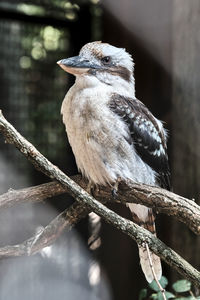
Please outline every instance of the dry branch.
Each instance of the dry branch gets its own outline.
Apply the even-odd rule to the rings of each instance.
[[[85,217],[90,211],[88,208],[76,202],[61,213],[54,219],[45,227],[38,232],[33,236],[22,243],[17,245],[11,245],[0,248],[0,258],[15,257],[25,255],[31,255],[37,252],[50,245],[60,236],[64,229],[69,230],[81,219]]]
[[[195,269],[175,252],[163,243],[151,233],[130,221],[124,219],[100,203],[78,185],[55,166],[48,161],[37,149],[18,133],[14,127],[0,114],[0,131],[2,131],[5,137],[7,142],[14,144],[34,165],[38,169],[49,177],[58,181],[65,187],[67,188],[69,193],[74,196],[77,201],[86,206],[98,214],[121,231],[125,233],[135,240],[140,245],[146,242],[151,250],[158,255],[167,263],[174,268],[185,277],[192,281],[196,285],[200,286],[200,273]],[[152,192],[148,199],[153,198]]]
[[[54,181],[54,182],[45,183],[40,185],[26,188],[18,190],[11,189],[6,193],[1,195],[0,198],[0,209],[11,207],[20,203],[22,203],[26,202],[26,203],[30,202],[34,203],[35,202],[40,202],[52,197],[62,194],[66,192],[66,188],[65,188],[60,184],[59,183]]]
[[[159,213],[164,213],[168,215],[173,216],[185,224],[195,233],[199,235],[200,233],[200,207],[195,202],[163,189],[147,185],[130,182],[127,184],[124,182],[119,185],[118,197],[115,199],[112,198],[110,187],[103,187],[99,190],[94,191],[94,197],[98,200],[106,199],[107,202],[115,201],[123,203],[131,202],[138,203],[154,208]],[[0,196],[0,209],[12,206],[24,202],[33,202],[42,201],[48,198],[65,193],[70,193],[69,189],[55,181],[36,186],[23,189],[17,191],[11,190]],[[86,188],[87,184],[86,180],[79,175],[70,178],[79,185],[84,189]]]

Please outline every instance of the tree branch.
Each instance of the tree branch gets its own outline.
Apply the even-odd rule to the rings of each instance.
[[[89,208],[79,203],[75,202],[75,203],[61,213],[54,219],[45,227],[38,232],[33,236],[22,243],[21,244],[2,247],[0,249],[0,259],[10,257],[16,257],[24,255],[31,255],[37,252],[50,245],[60,236],[64,229],[69,230],[81,219],[85,217],[90,212]]]
[[[0,195],[0,209],[8,208],[16,205],[20,203],[26,203],[30,202],[32,203],[37,202],[41,202],[47,199],[67,192],[66,188],[62,186],[62,185],[55,181],[47,183],[31,187],[21,189],[17,190],[11,189],[6,193]]]
[[[39,170],[51,178],[55,179],[68,189],[70,194],[81,204],[85,205],[123,232],[130,236],[133,239],[140,245],[147,242],[151,250],[158,255],[167,263],[174,268],[185,277],[192,281],[196,285],[200,286],[200,273],[176,253],[148,231],[130,221],[124,219],[100,203],[78,185],[44,157],[37,149],[18,133],[14,127],[3,117],[2,113],[0,113],[0,131],[2,131],[6,139],[6,141],[15,145],[35,166]]]
[[[195,233],[199,235],[200,233],[200,207],[195,202],[163,189],[152,186],[130,182],[127,183],[123,182],[119,185],[118,197],[114,200],[111,194],[110,187],[103,187],[99,190],[95,190],[93,194],[97,200],[101,201],[105,198],[107,202],[136,203],[144,204],[146,206],[154,208],[159,213],[164,213],[168,215],[173,216],[185,224]],[[65,193],[70,193],[69,189],[55,181],[44,184],[15,191],[16,190],[10,190],[6,193],[0,196],[0,209],[8,207],[25,202],[33,202],[42,201],[48,198]],[[87,186],[87,181],[79,175],[70,177],[85,190]]]

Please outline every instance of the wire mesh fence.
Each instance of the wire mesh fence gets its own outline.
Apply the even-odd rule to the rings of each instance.
[[[64,162],[69,172],[73,172],[75,164],[71,156],[71,151],[67,143],[66,135],[61,121],[60,110],[61,103],[72,79],[58,67],[56,63],[59,59],[67,57],[78,51],[84,42],[88,42],[95,35],[98,37],[100,30],[98,24],[100,17],[98,4],[87,1],[78,1],[74,2],[64,1],[19,1],[16,0],[12,1],[2,1],[0,4],[0,36],[1,40],[0,47],[0,105],[3,112],[6,116],[24,136],[28,138],[42,153],[55,163],[61,166]],[[16,187],[23,185],[18,180],[22,173],[24,178],[30,177],[32,173],[31,167],[13,147],[4,144],[1,138],[0,159],[3,172],[1,173],[0,180],[1,191],[5,191],[12,184]],[[18,173],[19,177],[11,180],[6,167],[9,162],[14,169],[13,174]],[[34,178],[30,178],[34,183]]]

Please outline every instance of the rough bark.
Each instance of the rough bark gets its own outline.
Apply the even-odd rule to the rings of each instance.
[[[157,187],[131,182],[121,182],[119,186],[118,194],[116,198],[112,198],[111,187],[102,187],[93,191],[93,196],[98,200],[108,202],[118,202],[126,204],[127,202],[132,203],[139,203],[154,208],[157,213],[164,213],[168,215],[173,216],[180,221],[186,224],[195,234],[200,235],[200,207],[195,202],[163,189]],[[19,203],[44,201],[46,199],[65,193],[70,193],[70,189],[55,181],[32,187],[30,187],[19,190],[10,190],[6,193],[0,196],[0,209],[10,207]],[[71,176],[71,179],[84,189],[87,187],[87,182],[81,175]]]
[[[200,273],[174,251],[148,231],[134,223],[121,217],[96,200],[84,191],[85,195],[83,198],[75,198],[81,203],[74,203],[71,207],[67,209],[58,216],[48,225],[38,233],[21,244],[12,246],[8,246],[0,248],[0,258],[1,258],[34,254],[43,248],[53,243],[60,235],[63,231],[65,229],[69,230],[74,225],[89,212],[92,210],[105,219],[105,221],[113,225],[136,241],[139,246],[146,242],[151,250],[162,258],[164,261],[175,269],[186,278],[193,282],[196,286],[200,286]]]
[[[90,195],[43,156],[37,149],[18,133],[16,129],[3,117],[2,113],[0,113],[0,131],[2,131],[7,141],[13,144],[42,172],[51,178],[55,179],[62,185],[68,189],[68,191],[82,206],[83,211],[90,209],[105,219],[105,221],[113,225],[136,241],[140,245],[146,242],[151,250],[158,255],[168,264],[178,271],[182,275],[192,281],[195,285],[200,286],[200,272],[193,268],[190,264],[148,231],[142,228],[136,224],[121,217],[98,201]],[[60,234],[65,227],[70,227],[77,220],[74,216],[74,212],[78,219],[79,217],[79,210],[75,209],[72,213],[72,220],[75,220],[68,225],[68,219],[71,215],[67,214],[67,219],[61,213],[61,219],[58,217],[61,222],[59,226],[54,226],[57,222],[57,217],[55,222],[53,221],[53,227],[50,225],[46,227],[46,231],[44,230],[30,240],[28,240],[29,245],[28,247],[28,254],[37,251],[41,248],[41,244],[39,248],[35,247],[42,237],[43,241],[43,245],[47,246],[50,243],[47,243],[46,233],[47,231],[47,237],[50,229],[50,236],[49,240],[52,241]],[[13,257],[12,247],[11,250],[7,249],[7,255],[11,251]],[[14,246],[19,249],[20,245]],[[27,253],[26,249],[22,251]]]

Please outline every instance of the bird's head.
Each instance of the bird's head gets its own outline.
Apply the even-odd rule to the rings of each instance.
[[[57,62],[65,71],[74,75],[77,77],[93,77],[98,80],[108,85],[114,85],[118,81],[125,81],[128,83],[134,83],[133,74],[133,70],[134,66],[133,61],[131,55],[126,52],[125,49],[115,47],[107,43],[103,43],[99,41],[88,43],[82,47],[78,56],[63,59]]]

